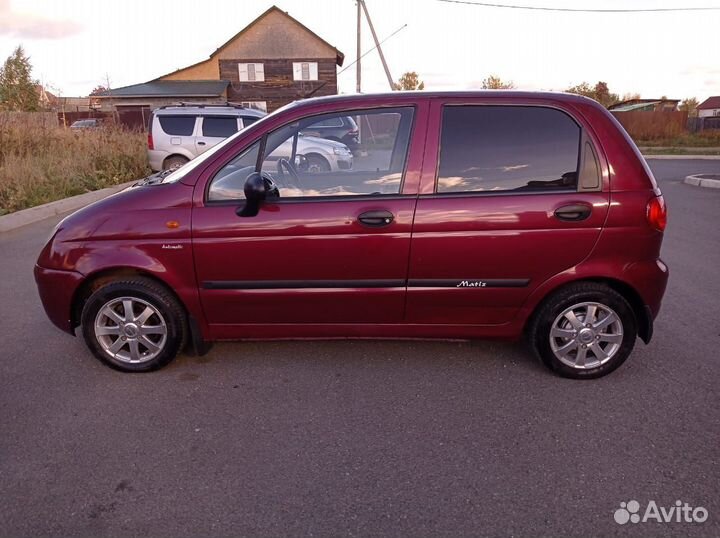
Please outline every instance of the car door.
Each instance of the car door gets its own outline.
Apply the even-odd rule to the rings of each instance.
[[[206,151],[220,142],[238,131],[242,127],[238,116],[227,116],[216,115],[212,116],[201,116],[197,135],[195,140],[196,152],[198,155]]]
[[[200,295],[207,320],[217,337],[239,337],[252,335],[251,324],[305,324],[394,323],[403,321],[410,238],[424,138],[417,127],[421,105],[396,108],[376,108],[357,112],[384,132],[375,132],[375,141],[364,148],[365,161],[356,161],[354,170],[337,170],[316,175],[297,170],[297,178],[290,177],[289,165],[293,166],[292,143],[284,171],[280,172],[274,150],[287,151],[288,133],[299,133],[303,127],[326,118],[327,114],[302,118],[262,136],[207,173],[207,185],[193,212],[193,247]],[[274,178],[280,197],[262,204],[257,215],[241,218],[237,213],[244,204],[243,187],[248,174],[262,170]]]
[[[523,103],[493,99],[478,102],[454,98],[436,100],[432,106],[427,147],[438,148],[431,166],[424,169],[414,224],[408,285],[407,320],[414,323],[501,324],[510,321],[535,288],[554,275],[572,268],[590,254],[606,218],[609,200],[607,173],[588,126],[571,112],[541,100]]]

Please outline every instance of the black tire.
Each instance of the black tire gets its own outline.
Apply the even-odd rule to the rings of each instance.
[[[143,372],[156,370],[168,364],[184,347],[188,332],[185,312],[178,300],[161,284],[152,279],[144,277],[132,277],[104,284],[93,292],[83,306],[81,317],[82,332],[87,346],[100,361],[113,368],[126,372]],[[100,309],[120,298],[130,298],[136,300],[135,305],[142,309],[144,304],[152,307],[157,313],[150,318],[152,325],[165,326],[165,335],[151,336],[151,343],[162,343],[156,356],[140,362],[131,362],[117,358],[104,349],[101,336],[96,335],[95,325]],[[130,337],[122,336],[123,341],[127,341],[127,348],[124,343],[118,353],[130,355]],[[145,349],[147,355],[152,355],[150,348],[144,346],[141,341],[139,350]],[[118,328],[118,339],[123,335],[124,328]],[[105,338],[112,340],[114,335]],[[143,337],[138,336],[135,340]]]
[[[537,310],[528,329],[528,339],[539,359],[551,370],[560,376],[576,379],[594,379],[609,374],[620,366],[628,357],[633,349],[637,335],[637,322],[631,306],[623,296],[608,286],[601,283],[581,282],[569,285],[559,290],[546,299]],[[598,361],[599,365],[592,367],[592,361],[585,369],[569,365],[562,361],[552,349],[551,338],[551,330],[558,317],[569,308],[584,303],[597,303],[614,311],[621,324],[622,336],[616,335],[618,346],[613,354],[607,353],[611,357],[604,363],[593,354],[593,361]],[[590,348],[598,344],[592,339],[590,344],[583,345],[579,336],[573,339],[577,347]],[[570,343],[571,339],[556,338],[553,342]],[[610,343],[602,343],[609,349]],[[567,326],[571,330],[578,330]],[[561,322],[566,321],[560,317]],[[580,333],[584,330],[581,326]],[[587,349],[587,354],[592,351]]]
[[[322,156],[317,154],[311,153],[306,156],[308,163],[308,171],[315,172],[327,172],[331,171],[331,166],[327,160]]]
[[[163,170],[177,169],[190,161],[185,157],[178,155],[167,157],[163,163]]]

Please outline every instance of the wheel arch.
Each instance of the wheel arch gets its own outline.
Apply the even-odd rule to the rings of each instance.
[[[178,157],[184,159],[188,162],[194,157],[189,157],[189,156],[182,153],[175,152],[168,155],[164,158],[162,163],[163,169],[165,166],[166,162],[170,160],[171,159]]]
[[[101,269],[87,275],[83,282],[74,292],[71,303],[71,314],[70,318],[73,329],[79,325],[80,321],[80,317],[84,304],[93,292],[105,284],[127,277],[142,277],[147,278],[162,286],[168,292],[173,295],[182,306],[186,316],[189,316],[189,311],[186,304],[170,285],[161,278],[151,272],[141,269],[133,267],[125,267],[124,266]]]
[[[188,347],[195,355],[202,356],[210,350],[210,343],[205,341],[200,323],[183,299],[170,284],[157,275],[149,271],[134,267],[126,266],[101,269],[88,275],[82,283],[75,291],[72,299],[70,317],[72,331],[79,325],[83,306],[92,293],[104,284],[128,277],[140,277],[147,278],[161,286],[176,299],[183,309],[189,335]]]
[[[524,328],[524,333],[528,330],[542,306],[550,299],[550,297],[565,287],[579,283],[587,282],[606,285],[621,295],[628,301],[634,314],[639,336],[646,344],[650,342],[653,332],[653,321],[651,313],[636,289],[628,283],[621,280],[609,277],[599,276],[597,277],[588,277],[562,282],[547,291],[541,300],[533,307],[531,315],[527,318]]]

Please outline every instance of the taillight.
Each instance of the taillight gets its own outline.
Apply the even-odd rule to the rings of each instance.
[[[148,133],[147,138],[147,142],[148,148],[149,150],[153,150],[154,148],[153,138],[151,133]]]
[[[647,219],[650,225],[659,231],[664,231],[667,223],[667,209],[663,198],[661,195],[650,199],[647,205]]]

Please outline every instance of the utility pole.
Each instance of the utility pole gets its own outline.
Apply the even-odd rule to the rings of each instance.
[[[378,50],[381,61],[391,90],[395,90],[395,86],[383,53],[367,8],[365,4],[364,0],[357,0],[359,5],[361,5],[364,11],[374,41]],[[359,16],[358,14],[358,37],[359,35]],[[358,47],[358,58],[360,55],[360,51]]]
[[[356,0],[357,6],[357,49],[356,81],[356,92],[361,94],[361,17],[362,13],[361,8],[361,0]]]

